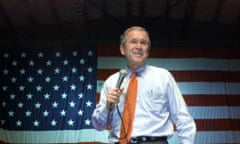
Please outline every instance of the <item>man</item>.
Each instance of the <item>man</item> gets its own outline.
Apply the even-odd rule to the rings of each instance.
[[[120,88],[115,87],[120,75],[120,71],[110,76],[104,83],[101,93],[100,101],[93,113],[92,118],[93,126],[98,130],[104,130],[111,126],[112,128],[109,137],[109,141],[112,143],[128,143],[151,144],[168,144],[167,139],[172,136],[174,131],[173,122],[175,123],[179,138],[180,143],[185,144],[193,144],[196,133],[196,126],[194,121],[188,112],[187,108],[182,95],[172,75],[165,69],[146,64],[146,60],[149,55],[151,44],[148,32],[142,27],[138,26],[134,26],[127,29],[120,37],[120,52],[125,57],[127,64],[126,68],[127,74]],[[137,75],[135,79],[137,87],[135,100],[130,101],[137,101],[133,104],[128,103],[126,99],[130,99],[129,91],[133,91],[133,88],[129,89],[133,84],[130,84],[131,78],[134,73]],[[134,105],[135,110],[131,110],[133,114],[129,112],[126,116],[124,110],[129,108]],[[132,115],[131,121],[125,122],[125,118]]]

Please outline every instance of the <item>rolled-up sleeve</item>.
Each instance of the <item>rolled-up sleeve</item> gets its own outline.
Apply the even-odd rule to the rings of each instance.
[[[108,125],[108,120],[109,110],[105,108],[107,107],[100,105],[102,104],[99,104],[95,107],[97,108],[93,111],[92,118],[92,122],[94,127],[98,130],[104,130],[108,127],[109,123]]]

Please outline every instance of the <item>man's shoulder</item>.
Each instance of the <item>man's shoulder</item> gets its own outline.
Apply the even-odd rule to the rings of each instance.
[[[165,68],[152,65],[146,65],[146,69],[153,72],[158,72],[169,73],[169,70]]]

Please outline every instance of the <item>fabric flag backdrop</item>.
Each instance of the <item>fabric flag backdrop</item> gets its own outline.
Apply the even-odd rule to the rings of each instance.
[[[178,48],[171,47],[165,48],[156,47],[152,49],[148,63],[154,65],[166,68],[173,74],[182,92],[188,106],[189,110],[196,122],[198,131],[197,130],[196,144],[210,144],[224,143],[233,144],[240,143],[240,49],[230,48],[199,48],[195,47],[187,48],[182,47]],[[120,56],[118,47],[104,46],[98,49],[98,91],[98,96],[104,80],[111,74],[118,71],[122,68],[125,68],[125,60]],[[170,144],[175,144],[179,143],[177,140],[177,136],[176,134],[169,140]]]
[[[1,54],[0,58],[1,68],[1,77],[0,83],[1,87],[0,104],[0,142],[15,143],[70,143],[95,141],[94,137],[89,137],[89,135],[97,133],[93,128],[91,124],[91,115],[96,103],[96,77],[97,59],[96,48],[88,47],[42,48],[22,48],[16,47],[14,48],[1,48]]]
[[[99,93],[105,79],[111,74],[125,67],[125,61],[119,53],[119,48],[114,46],[103,46],[98,48],[98,53],[93,49],[85,47],[70,48],[32,49],[11,49],[1,50],[1,94],[0,99],[1,103],[0,108],[0,141],[15,143],[19,142],[24,143],[92,143],[96,142],[103,143],[107,143],[108,130],[98,132],[91,127],[90,116],[92,111],[95,106],[95,96],[97,91],[97,99],[99,99]],[[174,47],[162,48],[153,48],[147,63],[166,68],[173,74],[183,94],[190,111],[196,122],[198,130],[196,140],[196,144],[222,143],[240,143],[240,50],[231,48],[172,48]],[[170,140],[170,144],[178,144],[176,133]]]

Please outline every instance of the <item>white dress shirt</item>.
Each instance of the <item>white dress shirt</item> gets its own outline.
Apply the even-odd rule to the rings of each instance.
[[[187,109],[185,102],[181,93],[173,77],[168,70],[161,68],[149,65],[144,65],[137,70],[137,74],[138,86],[136,107],[132,133],[132,137],[143,136],[154,136],[158,137],[163,136],[171,137],[174,131],[173,122],[176,126],[180,142],[180,143],[185,144],[194,144],[195,137],[196,133],[196,126],[194,121]],[[105,82],[101,91],[101,95],[100,100],[95,109],[92,115],[92,122],[94,127],[98,130],[105,130],[110,125],[112,125],[112,129],[110,133],[109,138],[110,142],[117,142],[120,135],[121,123],[121,119],[117,111],[117,105],[111,111],[106,108],[106,95],[108,90],[115,87],[119,76],[119,71],[109,77]],[[123,110],[125,97],[127,88],[132,71],[128,68],[128,74],[124,80],[121,86],[125,87],[124,91],[120,98],[118,106],[121,113]]]

